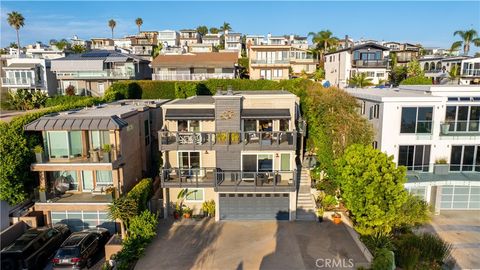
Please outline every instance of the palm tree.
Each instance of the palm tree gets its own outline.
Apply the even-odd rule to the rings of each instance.
[[[323,30],[317,33],[313,32],[309,32],[308,36],[312,36],[312,42],[315,44],[318,51],[321,52],[322,58],[325,53],[326,52],[327,52],[329,48],[331,48],[337,44],[339,40],[337,37],[334,37],[332,32],[328,30]]]
[[[8,18],[7,19],[8,24],[13,28],[16,30],[17,40],[17,57],[20,57],[20,48],[19,33],[19,29],[24,26],[24,22],[25,20],[23,16],[19,13],[15,11],[11,11],[13,12],[7,14]]]
[[[112,35],[112,40],[114,36],[114,29],[116,26],[116,21],[112,19],[110,21],[109,19],[108,25],[111,29]]]
[[[353,87],[358,87],[363,88],[367,86],[371,86],[373,85],[372,80],[371,78],[367,78],[367,74],[365,72],[361,72],[351,77],[348,81],[349,85]]]
[[[140,33],[141,25],[142,27],[143,22],[142,18],[138,18],[135,20],[135,24],[137,25],[139,33]]]
[[[230,25],[230,23],[224,22],[222,26],[218,29],[222,32],[233,30],[232,29]]]
[[[470,50],[470,45],[473,41],[474,46],[480,46],[480,39],[476,30],[472,29],[465,31],[463,31],[459,30],[455,31],[453,35],[456,36],[460,36],[462,40],[454,42],[451,47],[451,51],[459,49],[462,45],[463,43],[463,47],[464,55],[468,55],[468,54]]]

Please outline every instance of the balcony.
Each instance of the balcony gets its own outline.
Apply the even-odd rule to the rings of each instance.
[[[480,69],[463,69],[461,75],[461,76],[468,77],[480,77]]]
[[[174,187],[178,188],[199,187],[214,187],[216,191],[285,191],[283,192],[295,191],[297,187],[297,175],[296,171],[277,171],[249,172],[238,170],[223,170],[216,168],[192,168],[188,169],[172,168],[166,169],[161,167],[160,171],[161,181],[161,187],[165,188]]]
[[[42,154],[41,156],[36,157],[36,162],[31,165],[31,171],[48,171],[56,167],[67,167],[72,170],[77,169],[85,169],[86,167],[99,170],[111,170],[119,167],[123,160],[116,149],[109,153],[104,153],[99,150],[92,150],[87,153],[68,156],[68,155],[60,156],[62,155],[55,156],[51,154],[47,155]]]
[[[6,77],[2,77],[1,79],[3,88],[4,87],[34,87],[42,84],[40,82],[36,82],[33,78],[26,78],[12,77],[14,78]]]
[[[105,69],[101,71],[78,71],[58,72],[56,73],[57,77],[65,79],[65,78],[84,79],[131,79],[135,77],[135,72],[130,69],[126,70],[116,69]]]
[[[480,121],[446,121],[440,124],[440,139],[477,139],[480,135]]]
[[[157,74],[152,74],[152,80],[173,81],[200,81],[210,79],[234,79],[235,77],[234,73],[199,73],[181,74],[161,73],[155,73]]]
[[[386,68],[388,64],[388,60],[384,59],[380,59],[382,60],[354,60],[353,65],[357,67],[358,68],[364,67],[369,68],[369,67],[376,68]]]
[[[280,59],[282,60],[276,59],[252,59],[251,62],[252,65],[272,66],[278,65],[281,66],[289,66],[290,64],[290,59]]]
[[[297,131],[277,131],[247,132],[189,132],[167,131],[159,131],[160,151],[177,150],[208,150],[223,149],[228,146],[235,149],[250,150],[295,150],[297,141]]]

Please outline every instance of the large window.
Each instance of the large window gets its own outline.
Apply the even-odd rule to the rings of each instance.
[[[187,132],[199,132],[200,130],[200,122],[197,120],[178,120],[177,125],[178,123],[178,131]]]
[[[90,135],[91,145],[92,149],[100,150],[105,144],[110,144],[110,136],[109,131],[90,131]]]
[[[271,154],[246,154],[242,155],[242,170],[245,172],[266,172],[273,171],[273,155]]]
[[[480,172],[480,145],[464,145],[460,146],[452,146],[450,162],[450,171],[476,171]]]
[[[431,145],[409,145],[407,146],[399,146],[399,151],[398,166],[406,166],[407,170],[414,171],[423,171],[427,172],[429,168],[430,156],[430,151]]]
[[[280,156],[280,170],[283,171],[290,171],[290,154],[288,153],[282,153]]]
[[[69,132],[65,131],[47,131],[46,135],[47,137],[47,143],[48,153],[50,158],[71,158],[78,157],[82,155],[82,138],[81,131],[73,131]]]
[[[191,188],[187,190],[189,191],[188,192],[186,197],[186,201],[189,202],[202,202],[204,199],[204,189],[198,188]]]
[[[193,152],[179,151],[178,154],[179,164],[179,168],[184,169],[200,168],[200,152]]]
[[[480,106],[448,106],[446,111],[445,122],[447,124],[449,124],[449,131],[454,132],[476,132],[480,131]]]
[[[433,107],[403,107],[402,110],[401,124],[400,133],[431,133],[432,122],[433,112]]]
[[[107,187],[113,185],[112,172],[112,171],[103,170],[99,170],[97,171],[96,172],[96,186],[99,187]]]
[[[68,190],[78,190],[78,183],[77,172],[75,171],[54,171],[50,173],[52,178],[51,181],[56,185],[61,185],[68,186]]]

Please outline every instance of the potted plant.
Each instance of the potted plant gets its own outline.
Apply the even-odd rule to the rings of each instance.
[[[238,144],[240,141],[240,133],[236,132],[232,132],[231,134],[230,132],[230,139],[232,144]]]
[[[105,190],[105,194],[109,195],[113,198],[111,199],[115,199],[115,192],[114,194],[115,188],[112,186],[108,186]]]
[[[39,193],[39,201],[42,202],[47,202],[47,196],[46,189],[45,187],[41,187],[38,189]]]
[[[228,133],[226,132],[219,132],[218,134],[217,132],[216,138],[216,142],[220,144],[226,144],[227,142]]]
[[[111,163],[111,155],[110,155],[112,148],[111,150],[111,145],[109,144],[104,144],[102,147],[103,158],[103,162],[109,163],[110,161]]]
[[[202,210],[205,216],[211,217],[215,216],[215,201],[213,200],[208,200],[210,201],[205,201],[202,205]]]
[[[35,154],[37,164],[38,163],[43,163],[43,147],[40,145],[36,145],[38,146],[35,146],[33,150]]]
[[[336,213],[332,214],[332,216],[334,224],[340,224],[341,222],[341,216],[338,212],[334,212]]]
[[[445,135],[449,133],[450,125],[449,123],[443,123],[439,126],[441,126],[441,133]]]
[[[174,219],[178,220],[182,214],[182,209],[178,203],[175,204],[175,209],[173,213]]]
[[[183,206],[185,207],[182,210],[184,219],[185,218],[189,218],[187,219],[191,218],[193,211],[192,209],[187,206]]]
[[[323,219],[324,211],[323,207],[319,207],[321,208],[317,208],[316,213],[317,219],[319,223],[323,222]]]
[[[447,163],[447,162],[446,158],[440,158],[435,161],[434,168],[434,174],[443,175],[444,175],[448,174],[449,170],[449,166]]]

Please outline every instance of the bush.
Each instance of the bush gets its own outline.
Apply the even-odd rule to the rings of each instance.
[[[318,181],[316,184],[316,189],[318,190],[322,190],[328,195],[334,195],[336,194],[337,186],[329,180],[325,179],[321,181]]]
[[[19,89],[17,90],[12,90],[8,92],[7,102],[7,109],[22,110],[26,110],[37,109],[43,107],[48,97],[46,94],[39,90],[34,90],[34,91],[27,89]]]
[[[372,269],[375,270],[382,270],[395,269],[394,266],[394,256],[393,252],[388,249],[384,248],[382,248],[377,251],[373,259],[372,265]]]
[[[216,216],[215,215],[215,201],[213,200],[209,200],[211,201],[207,201],[203,202],[202,207],[202,211],[208,215],[210,217]]]
[[[91,97],[85,96],[53,96],[55,97],[50,97],[46,100],[45,107],[51,107],[59,105],[64,105],[73,104],[80,101],[85,100],[91,99]]]
[[[378,234],[368,235],[364,235],[360,236],[361,241],[364,243],[371,252],[371,253],[375,255],[378,250],[383,249],[391,250],[395,248],[392,242],[392,237],[390,234],[376,233]]]
[[[337,199],[332,195],[326,195],[324,199],[322,201],[322,205],[327,211],[331,210],[335,208],[337,204]]]
[[[432,85],[432,80],[429,78],[422,76],[417,76],[415,77],[411,77],[407,78],[400,82],[400,85]]]
[[[158,221],[157,220],[157,215],[152,213],[145,209],[141,214],[132,218],[129,223],[129,237],[134,238],[138,238],[144,240],[148,242],[155,237],[156,233],[156,229]]]
[[[138,183],[128,192],[127,197],[131,198],[135,200],[136,200],[139,210],[140,211],[142,211],[146,209],[149,200],[152,195],[153,189],[153,184],[152,179],[148,178],[144,178],[146,179],[143,179]]]

